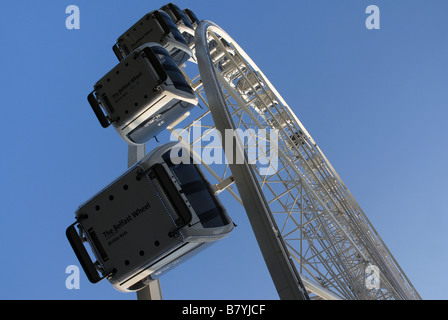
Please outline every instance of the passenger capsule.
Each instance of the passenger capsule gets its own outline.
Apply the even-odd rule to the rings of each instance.
[[[185,40],[188,46],[191,47],[194,42],[194,28],[189,19],[181,9],[176,5],[172,3],[169,3],[159,8],[167,13],[178,28]]]
[[[123,139],[129,144],[134,145],[143,144],[147,142],[194,107],[198,102],[197,97],[169,53],[160,45],[153,43],[148,43],[136,49],[94,85],[94,91],[88,95],[88,100],[100,123],[105,128],[112,124]]]
[[[300,147],[300,145],[304,145],[306,141],[306,138],[304,133],[300,130],[295,132],[290,136],[290,138],[295,146],[298,147]]]
[[[161,10],[156,10],[149,13],[142,18],[117,39],[117,43],[112,47],[115,54],[120,61],[130,54],[135,49],[146,43],[153,42],[162,45],[170,54],[177,65],[180,66],[188,60],[192,56],[192,52],[181,33],[168,14]]]
[[[196,27],[199,25],[200,21],[196,15],[191,9],[187,8],[183,10],[183,11],[185,15],[189,20],[194,30],[196,30]]]
[[[234,229],[234,224],[198,166],[190,159],[190,163],[180,163],[178,143],[168,143],[155,149],[104,189],[78,208],[76,212],[76,222],[67,228],[66,235],[89,280],[94,284],[106,277],[117,290],[127,292],[140,290],[150,281],[158,278],[166,272],[215,242],[227,236]],[[96,261],[92,261],[91,255],[95,257]]]

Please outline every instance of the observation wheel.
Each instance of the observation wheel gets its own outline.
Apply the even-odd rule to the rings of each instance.
[[[339,176],[311,136],[288,105],[262,72],[230,35],[210,21],[202,21],[195,29],[194,54],[192,61],[198,64],[198,70],[193,71],[195,64],[190,62],[183,72],[199,99],[202,112],[191,120],[188,113],[167,128],[188,147],[192,156],[208,171],[215,181],[216,194],[226,189],[245,208],[264,258],[281,299],[420,299],[419,295]],[[202,156],[208,153],[210,136],[220,137],[228,162],[219,166],[214,166]],[[223,134],[227,129],[237,133],[230,139]],[[178,125],[186,119],[190,120],[187,125]],[[234,141],[230,147],[225,142]],[[232,188],[233,183],[238,190]]]

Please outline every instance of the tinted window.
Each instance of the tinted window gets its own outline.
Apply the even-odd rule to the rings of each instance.
[[[169,16],[168,14],[162,11],[160,11],[160,13],[165,23],[166,23],[170,30],[176,40],[183,44],[186,44],[185,40],[177,27],[173,21]]]
[[[197,23],[198,25],[199,21],[199,20],[193,11],[189,9],[185,9],[184,12],[189,18],[192,23]]]
[[[155,45],[152,49],[154,53],[158,56],[161,62],[163,67],[172,81],[176,88],[190,93],[193,93],[192,89],[188,83],[186,82],[185,78],[178,67],[167,51]]]
[[[183,191],[197,215],[204,228],[220,227],[228,223],[225,218],[221,209],[215,199],[202,175],[199,171],[195,164],[173,164],[170,159],[170,152],[167,152],[163,157],[163,158],[180,183]]]
[[[181,18],[182,21],[184,22],[185,26],[190,28],[193,29],[193,27],[190,21],[184,13],[178,6],[173,4],[173,9],[174,7],[177,13]]]

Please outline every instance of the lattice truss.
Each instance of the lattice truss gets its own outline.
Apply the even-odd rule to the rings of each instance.
[[[247,134],[241,138],[244,143],[247,158],[252,164],[265,197],[275,218],[278,230],[273,231],[281,234],[312,298],[324,298],[311,287],[316,286],[329,292],[332,298],[349,299],[421,299],[390,252],[336,172],[293,112],[261,71],[236,43],[230,37],[209,32],[209,48],[228,108],[236,127]],[[200,104],[188,118],[189,124],[176,127],[172,125],[169,129],[189,145],[193,156],[202,157],[202,164],[218,185],[232,180],[228,165],[211,165],[204,162],[204,153],[209,155],[214,146],[221,146],[209,109],[197,66],[189,62],[183,71],[199,98]],[[378,285],[368,286],[374,282],[369,266],[379,269]],[[241,204],[236,188],[226,188]],[[275,146],[275,132],[277,136],[278,153],[276,158],[272,151]],[[224,156],[213,155],[216,159],[224,161]]]

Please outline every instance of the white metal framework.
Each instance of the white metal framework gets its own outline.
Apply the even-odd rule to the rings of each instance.
[[[274,87],[251,59],[229,35],[213,23],[202,21],[196,31],[196,54],[198,50],[198,34],[203,33],[207,38],[210,57],[230,116],[236,128],[254,134],[246,140],[266,142],[266,153],[252,157],[248,156],[253,149],[249,143],[244,144],[246,155],[255,174],[258,185],[275,220],[273,231],[286,244],[289,254],[310,297],[316,299],[421,299],[419,295],[354,198],[314,140]],[[184,142],[189,145],[193,155],[200,159],[206,148],[210,148],[210,138],[217,130],[214,122],[211,118],[209,100],[200,74],[192,62],[183,71],[198,96],[202,109],[198,108],[168,127],[173,135],[194,138]],[[214,180],[218,192],[225,188],[239,203],[244,204],[237,190],[228,187],[239,178],[229,170],[229,165],[213,166],[202,161],[203,166]],[[278,160],[270,174],[266,174],[266,168],[260,165],[260,159],[269,157],[269,136],[259,136],[260,129],[278,130]],[[188,116],[190,122],[186,125],[176,126]],[[374,279],[379,279],[379,283],[374,283]]]

